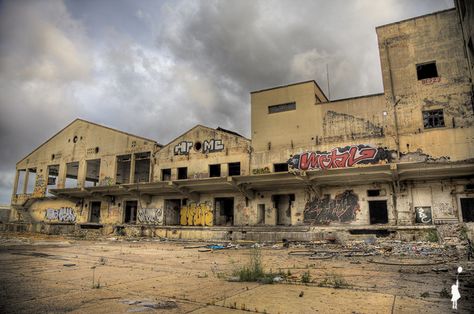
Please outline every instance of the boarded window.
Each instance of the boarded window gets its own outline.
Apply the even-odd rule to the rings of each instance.
[[[187,167],[182,167],[178,168],[178,180],[185,179],[187,179]]]
[[[444,117],[442,108],[441,109],[435,110],[423,111],[423,121],[424,127],[425,129],[443,127],[445,126],[444,121]]]
[[[221,175],[221,165],[219,164],[215,164],[213,165],[209,165],[209,176],[212,177],[220,177]]]
[[[237,162],[233,163],[229,163],[228,166],[228,175],[231,176],[239,176],[240,174],[240,162]]]
[[[417,74],[418,80],[426,79],[429,78],[438,77],[436,62],[433,62],[435,61],[427,63],[421,64],[416,65]]]
[[[295,110],[296,108],[296,103],[294,102],[290,102],[292,103],[287,103],[283,104],[273,105],[268,107],[268,114],[281,112]]]
[[[288,164],[286,163],[276,163],[278,164],[274,164],[274,172],[287,172],[288,170]]]

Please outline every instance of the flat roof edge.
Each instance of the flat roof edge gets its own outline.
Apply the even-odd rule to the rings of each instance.
[[[406,22],[417,19],[427,17],[432,15],[436,15],[442,13],[444,13],[450,11],[455,11],[455,7],[454,7],[452,8],[451,8],[426,14],[398,21],[386,24],[380,25],[375,27],[377,31],[377,29],[389,26]]]

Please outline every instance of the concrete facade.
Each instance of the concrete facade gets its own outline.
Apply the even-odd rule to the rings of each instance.
[[[198,125],[164,146],[154,141],[115,130],[82,120],[76,120],[18,163],[12,201],[11,222],[30,224],[28,228],[40,231],[60,225],[72,232],[93,229],[103,233],[122,233],[174,237],[225,238],[244,238],[249,234],[273,226],[270,238],[278,231],[297,239],[312,239],[328,227],[348,229],[366,228],[431,228],[439,224],[474,221],[474,122],[471,61],[465,53],[465,34],[472,31],[472,12],[468,14],[470,28],[459,22],[459,11],[453,9],[377,27],[384,93],[339,100],[329,101],[315,81],[310,81],[251,92],[251,140],[231,131]]]

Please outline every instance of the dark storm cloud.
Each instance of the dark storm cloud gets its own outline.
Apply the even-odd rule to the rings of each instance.
[[[453,3],[447,0],[388,1],[248,1],[66,1],[52,0],[48,1],[6,1],[0,3],[0,109],[0,204],[9,202],[16,162],[76,117],[83,118],[151,138],[164,144],[196,124],[227,127],[249,137],[250,120],[249,91],[314,78],[326,92],[326,63],[330,66],[331,98],[348,97],[382,91],[375,26],[451,7]]]

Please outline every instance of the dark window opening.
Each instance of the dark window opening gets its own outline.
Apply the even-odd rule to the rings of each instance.
[[[100,214],[101,202],[99,201],[93,201],[91,202],[90,203],[90,222],[93,223],[99,223],[100,221]]]
[[[66,173],[65,188],[72,188],[77,187],[78,183],[78,174],[79,162],[74,162],[70,163],[66,163]]]
[[[146,152],[142,153],[139,153],[135,154],[135,164],[134,183],[149,182],[150,180],[150,152]]]
[[[443,127],[445,126],[444,121],[444,116],[442,108],[437,110],[435,110],[423,111],[423,121],[424,127],[425,129]]]
[[[220,177],[221,175],[221,165],[219,164],[215,164],[213,165],[209,165],[209,176],[212,177]]]
[[[126,201],[125,204],[125,212],[124,221],[125,223],[134,224],[136,223],[137,215],[137,201]]]
[[[273,105],[268,107],[268,112],[269,114],[274,113],[289,111],[297,109],[296,108],[296,103],[294,102],[290,102],[292,103],[287,103],[283,104]]]
[[[257,224],[264,224],[265,222],[265,204],[258,204],[257,220]]]
[[[474,222],[474,198],[462,198],[460,199],[461,205],[462,216],[463,222]]]
[[[291,208],[292,204],[295,200],[295,194],[285,194],[283,195],[272,195],[272,199],[274,206],[273,206],[276,210],[276,221],[277,225],[291,225]]]
[[[52,189],[57,188],[59,169],[59,165],[49,165],[47,169],[48,173],[47,186],[47,195],[49,196],[53,196],[53,194],[50,194],[49,191],[52,187]]]
[[[385,201],[368,201],[369,207],[370,224],[384,224],[388,223],[388,218],[387,201],[383,200]]]
[[[187,179],[188,175],[187,177],[187,167],[182,167],[178,168],[178,180],[185,179]]]
[[[278,164],[274,164],[274,172],[287,172],[288,170],[288,164],[286,163],[276,163]]]
[[[233,226],[234,214],[234,198],[215,198],[215,225]]]
[[[120,156],[117,156],[117,164],[116,179],[116,183],[119,184],[126,184],[130,182],[131,159],[131,155],[124,155]]]
[[[370,197],[375,197],[380,196],[380,191],[379,189],[376,189],[372,190],[367,190],[367,196]]]
[[[472,183],[468,183],[470,184],[465,185],[465,190],[474,190],[474,184]]]
[[[240,171],[241,167],[240,166],[240,162],[236,162],[234,163],[229,163],[228,166],[228,175],[231,176],[238,176],[240,175]]]
[[[164,181],[170,181],[171,179],[171,169],[167,168],[169,169],[162,169],[161,172],[161,180]]]
[[[165,199],[164,204],[165,211],[164,214],[164,224],[167,225],[179,225],[180,223],[180,218],[181,200],[179,199]]]
[[[202,147],[202,143],[198,141],[199,142],[197,142],[194,144],[194,148],[196,151],[200,151]]]
[[[100,172],[100,163],[101,163],[100,159],[95,159],[97,160],[90,160],[86,161],[86,176],[84,184],[87,187],[94,186],[98,185]]]
[[[420,80],[430,78],[438,77],[436,62],[430,62],[428,63],[420,64],[416,65],[417,74],[418,80]]]

